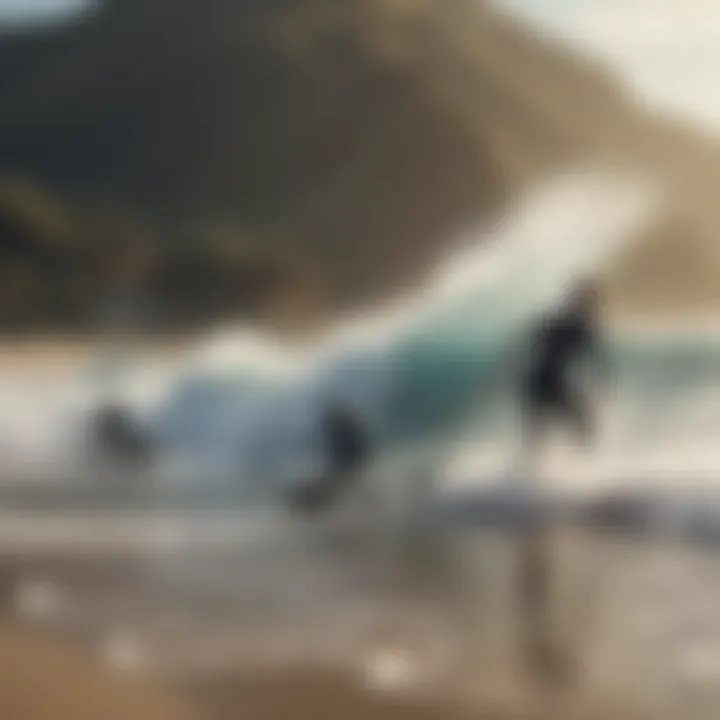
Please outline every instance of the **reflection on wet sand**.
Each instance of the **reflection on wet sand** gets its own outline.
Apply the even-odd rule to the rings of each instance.
[[[62,708],[62,694],[76,688],[66,716],[81,720],[108,704],[127,709],[129,701],[149,704],[117,716],[156,720],[179,717],[222,718],[335,717],[439,718],[468,717],[493,718],[557,717],[561,707],[572,718],[638,717],[643,710],[653,718],[704,717],[700,711],[717,690],[711,670],[713,633],[720,639],[720,614],[713,610],[719,565],[712,556],[649,543],[593,538],[574,532],[558,537],[552,601],[555,627],[583,667],[580,682],[550,698],[527,681],[518,663],[518,609],[513,595],[515,540],[504,533],[457,533],[423,550],[424,563],[417,563],[417,547],[392,546],[360,533],[323,535],[286,524],[274,541],[243,550],[210,548],[137,556],[46,553],[4,555],[0,561],[3,603],[7,622],[0,653],[6,666],[0,688],[18,710],[18,720],[50,717],[43,702]],[[87,688],[90,710],[82,710],[83,694]],[[29,688],[43,686],[47,693],[31,693]]]

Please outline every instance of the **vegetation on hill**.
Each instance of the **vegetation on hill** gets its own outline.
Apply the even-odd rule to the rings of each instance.
[[[159,303],[158,322],[174,325],[301,304],[333,310],[393,290],[432,263],[459,228],[502,209],[524,183],[569,160],[583,156],[632,160],[669,180],[683,221],[672,226],[695,238],[710,238],[718,218],[710,189],[720,177],[717,149],[683,131],[648,119],[604,74],[473,0],[106,0],[75,24],[29,34],[7,34],[0,45],[0,278],[3,290],[0,327],[86,326],[113,289],[143,285]],[[633,293],[645,261],[642,255],[618,275],[617,295],[626,304],[654,305],[653,292]],[[709,243],[697,241],[701,265]]]

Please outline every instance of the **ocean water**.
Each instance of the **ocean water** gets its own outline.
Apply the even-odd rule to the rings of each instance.
[[[7,377],[0,417],[8,474],[78,476],[90,472],[82,448],[89,410],[105,399],[119,399],[131,406],[162,449],[163,461],[154,481],[212,483],[213,478],[240,486],[274,486],[321,473],[317,417],[327,400],[341,400],[356,409],[372,435],[382,466],[391,461],[395,473],[405,457],[425,456],[423,462],[436,465],[450,443],[470,427],[477,436],[504,414],[502,392],[512,381],[512,368],[528,350],[523,347],[526,331],[537,316],[561,304],[571,285],[589,273],[600,273],[631,246],[630,238],[653,216],[654,194],[638,180],[601,172],[573,172],[531,190],[499,225],[469,232],[429,279],[394,300],[340,321],[322,337],[295,347],[260,330],[236,329],[215,331],[174,364],[152,366],[140,357],[124,357],[115,350],[91,366],[63,378]]]
[[[173,359],[153,360],[111,351],[87,366],[42,375],[22,368],[0,377],[0,442],[4,460],[0,486],[0,566],[16,579],[16,612],[49,631],[73,632],[115,668],[148,667],[170,673],[247,663],[310,660],[350,663],[371,683],[389,667],[425,686],[460,692],[517,695],[519,683],[513,656],[519,621],[513,613],[514,536],[511,528],[445,523],[431,524],[429,545],[405,520],[426,502],[428,489],[448,494],[488,486],[512,487],[517,443],[514,363],[523,356],[525,330],[535,317],[561,303],[572,280],[603,268],[629,246],[629,233],[648,218],[647,196],[634,184],[600,175],[575,174],[532,193],[501,226],[468,235],[432,278],[394,302],[342,321],[324,337],[297,347],[257,330],[232,328],[213,331]],[[552,440],[533,477],[535,486],[569,496],[638,490],[652,500],[658,532],[651,536],[600,536],[575,529],[559,544],[559,626],[585,666],[583,693],[669,711],[666,717],[707,717],[707,707],[716,707],[720,653],[720,617],[715,609],[720,568],[714,544],[699,546],[695,538],[667,530],[667,516],[675,513],[676,527],[703,527],[703,538],[720,538],[720,492],[717,432],[720,408],[720,332],[669,327],[652,333],[639,322],[632,329],[608,326],[607,340],[614,367],[612,383],[598,389],[599,443],[582,453],[562,435]],[[368,475],[379,492],[370,504],[309,525],[282,512],[276,490],[323,471],[316,419],[324,401],[341,397],[364,417],[381,453]],[[87,421],[97,404],[110,398],[126,401],[161,447],[159,462],[138,478],[113,472],[93,456]]]
[[[88,365],[42,376],[22,368],[0,378],[0,443],[3,454],[0,494],[10,506],[11,491],[38,489],[25,503],[43,503],[43,491],[53,488],[55,501],[65,494],[69,508],[94,496],[111,505],[118,498],[107,489],[129,485],[154,493],[152,506],[172,505],[183,491],[187,503],[223,507],[273,503],[286,486],[318,477],[324,465],[318,418],[326,401],[340,399],[355,409],[371,434],[377,457],[367,474],[386,506],[409,504],[408,490],[510,484],[517,479],[518,432],[517,373],[528,352],[527,331],[539,316],[561,304],[571,284],[591,273],[599,275],[633,245],[631,239],[651,218],[658,201],[643,183],[616,174],[575,172],[531,191],[499,225],[469,232],[430,278],[391,301],[341,320],[321,337],[293,345],[258,328],[220,328],[173,357],[154,361],[112,348]],[[534,470],[545,486],[571,493],[590,493],[614,488],[706,492],[715,488],[720,454],[715,451],[715,430],[720,409],[720,332],[676,327],[653,332],[636,322],[633,328],[608,326],[606,339],[611,366],[609,383],[597,387],[598,442],[591,452],[581,452],[560,432]],[[136,483],[119,482],[93,452],[90,421],[94,408],[110,399],[127,403],[159,448],[158,459]],[[141,504],[152,498],[139,494],[135,500]]]

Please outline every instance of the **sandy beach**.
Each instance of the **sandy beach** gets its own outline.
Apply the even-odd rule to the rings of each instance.
[[[513,622],[512,595],[507,595],[507,553],[490,539],[477,557],[491,597],[469,598],[483,619],[479,631],[460,617],[463,608],[452,599],[452,581],[434,589],[432,575],[409,585],[397,574],[386,580],[400,599],[381,612],[387,637],[433,656],[434,643],[459,631],[478,668],[461,665],[428,683],[370,684],[362,669],[360,648],[331,649],[334,637],[352,643],[350,598],[364,593],[347,586],[353,578],[368,582],[357,559],[353,563],[345,551],[329,550],[337,559],[331,582],[321,583],[330,571],[319,552],[286,558],[277,548],[259,553],[256,565],[244,554],[167,558],[94,557],[47,552],[32,556],[0,555],[0,599],[5,624],[0,625],[0,708],[13,708],[8,720],[230,720],[270,720],[314,718],[364,720],[378,717],[394,720],[533,720],[561,717],[576,720],[638,719],[638,697],[623,696],[622,683],[609,692],[585,694],[582,685],[543,689],[520,679],[492,687],[496,669],[502,679]],[[605,624],[575,637],[590,660],[595,652],[593,632],[610,633],[603,649],[618,659],[610,667],[621,679],[633,675],[635,655],[622,656],[628,622],[619,622],[615,613],[626,611],[620,594],[617,607],[603,608]],[[582,543],[567,548],[559,557],[564,566],[559,587],[590,576],[581,566],[592,559],[595,571],[605,572],[631,554],[607,547],[603,563]],[[141,640],[153,659],[155,649],[165,652],[164,667],[150,664],[130,646],[108,653],[107,634],[132,632],[119,642]],[[291,597],[298,583],[289,575],[288,562],[306,581],[311,605],[303,607],[302,597]],[[653,551],[633,559],[630,575],[662,556]],[[567,598],[558,607],[567,631],[573,624]],[[276,651],[278,638],[296,644],[292,652],[281,657]],[[260,613],[248,603],[250,594],[262,605],[277,604]],[[656,612],[640,597],[635,609]],[[592,596],[599,588],[595,582],[581,589]],[[437,603],[435,615],[428,613],[428,598]],[[257,576],[262,589],[247,581]],[[631,693],[644,692],[630,682]],[[271,569],[260,579],[262,565]],[[440,618],[446,627],[432,627]]]
[[[0,629],[0,705],[7,720],[163,720],[314,720],[370,720],[374,718],[389,720],[530,720],[543,717],[539,707],[522,710],[508,706],[469,707],[449,700],[387,696],[370,692],[360,686],[356,680],[339,670],[308,666],[285,667],[272,670],[240,670],[199,677],[173,683],[121,676],[104,671],[71,645],[56,642],[31,631],[6,626]],[[574,712],[570,717],[580,720],[605,720],[606,715],[596,708]],[[612,714],[619,720],[627,716]]]
[[[0,632],[0,705],[7,720],[125,720],[222,720],[241,717],[247,720],[280,720],[284,718],[345,718],[356,720],[381,716],[390,720],[426,720],[471,717],[468,713],[442,706],[435,708],[422,703],[384,701],[364,694],[344,678],[329,671],[298,670],[259,674],[236,674],[200,679],[173,687],[157,682],[119,677],[106,672],[96,666],[79,652],[31,632],[5,627]]]
[[[40,371],[47,374],[71,370],[91,361],[110,349],[117,347],[150,360],[167,358],[172,359],[182,355],[183,351],[193,346],[193,337],[161,338],[131,338],[111,343],[93,336],[71,338],[63,337],[53,337],[32,336],[13,339],[0,338],[0,373],[8,371]]]

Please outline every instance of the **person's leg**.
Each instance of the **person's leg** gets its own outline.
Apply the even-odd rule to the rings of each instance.
[[[542,398],[528,396],[523,402],[520,432],[520,443],[517,467],[518,472],[524,474],[533,473],[542,444],[545,436],[550,414],[548,406]]]
[[[335,459],[326,474],[311,484],[293,493],[291,503],[294,509],[308,515],[318,515],[330,510],[341,502],[345,496],[353,490],[354,486],[362,481],[361,465]]]
[[[553,563],[555,550],[552,528],[544,516],[533,516],[518,538],[518,591],[521,652],[526,669],[534,680],[547,690],[553,689],[570,679],[571,658],[567,656],[556,635],[553,620],[553,588],[555,581]],[[532,481],[532,489],[540,492],[538,469],[539,456],[550,425],[554,420],[577,415],[569,408],[561,387],[546,387],[527,404],[524,416],[523,439],[523,451],[524,473]]]
[[[565,645],[557,634],[554,619],[555,612],[553,590],[556,581],[554,564],[556,551],[553,527],[541,518],[537,523],[533,523],[525,534],[520,561],[520,595],[525,659],[529,670],[549,691],[574,681],[575,659],[570,648]],[[589,411],[583,397],[570,392],[567,388],[559,387],[544,407],[546,415],[542,423],[543,429],[550,419],[557,419],[568,423],[583,445],[587,445],[593,440],[593,428]]]
[[[595,429],[591,409],[587,400],[580,394],[567,391],[564,395],[562,405],[562,412],[570,426],[578,441],[582,446],[587,447],[591,446],[595,438]]]
[[[553,618],[555,612],[553,593],[555,578],[554,557],[555,551],[552,529],[539,522],[535,527],[528,528],[522,541],[519,562],[519,591],[522,651],[527,670],[535,681],[549,689],[571,681],[572,659],[556,634]]]

